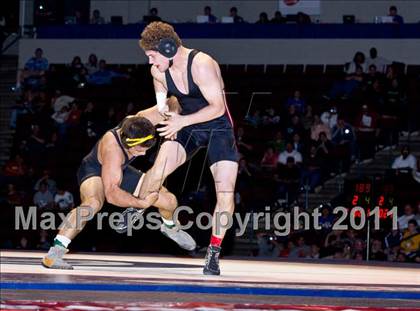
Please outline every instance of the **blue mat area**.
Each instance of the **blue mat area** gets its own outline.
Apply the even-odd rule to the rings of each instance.
[[[72,283],[32,283],[10,282],[0,282],[0,289],[5,290],[36,290],[89,291],[118,291],[141,292],[167,292],[190,293],[216,294],[253,295],[280,296],[328,297],[331,298],[362,298],[385,299],[407,299],[420,300],[420,292],[406,292],[394,291],[390,292],[376,291],[352,290],[314,289],[267,288],[235,287],[199,286],[187,285],[152,285],[148,284],[144,285],[138,284],[94,284]]]

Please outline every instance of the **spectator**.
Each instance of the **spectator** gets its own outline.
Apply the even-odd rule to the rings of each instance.
[[[364,85],[364,78],[363,69],[361,66],[357,66],[355,73],[348,73],[344,80],[335,82],[331,90],[330,91],[329,98],[334,99],[338,98],[345,99],[352,97],[353,93],[360,87]]]
[[[22,157],[20,154],[16,154],[12,159],[8,161],[4,167],[3,172],[4,176],[15,177],[21,177],[25,176],[27,170]]]
[[[385,100],[385,104],[383,114],[391,116],[401,116],[401,109],[406,108],[401,104],[404,104],[405,96],[404,92],[398,79],[394,78],[394,79],[390,80],[390,84],[386,88]]]
[[[331,130],[329,126],[321,121],[320,117],[318,115],[314,115],[314,119],[313,124],[311,127],[311,139],[315,141],[318,141],[320,133],[325,133],[328,139],[331,140]]]
[[[387,66],[390,62],[384,58],[378,56],[378,53],[376,48],[374,47],[372,47],[369,52],[370,56],[371,57],[366,60],[366,64],[367,68],[370,68],[371,65],[375,65],[376,66],[376,70],[380,73],[385,73],[386,71]]]
[[[302,124],[305,131],[310,132],[312,124],[314,123],[314,120],[313,109],[311,105],[307,105],[309,106],[306,106],[305,112],[301,119],[302,120]]]
[[[149,12],[149,15],[145,15],[143,18],[143,22],[149,24],[149,23],[162,21],[162,20],[158,15],[158,9],[156,8],[151,8]]]
[[[101,24],[105,24],[105,20],[104,19],[101,15],[100,17],[100,11],[98,9],[94,9],[96,10],[93,10],[92,16],[90,20],[90,24],[94,24],[98,25]]]
[[[278,158],[278,163],[285,165],[287,164],[287,159],[289,158],[293,158],[293,164],[297,164],[298,165],[302,163],[302,157],[301,153],[293,149],[293,144],[289,142],[288,142],[286,146],[286,150],[280,153],[280,154]]]
[[[43,51],[40,47],[35,50],[35,55],[26,62],[25,66],[25,70],[28,70],[29,77],[34,76],[39,76],[43,74],[47,69],[48,71],[48,60],[44,57],[43,56]]]
[[[352,61],[348,64],[347,71],[348,74],[354,74],[357,70],[358,67],[362,68],[362,71],[363,73],[367,71],[366,68],[367,70],[365,59],[365,54],[359,51],[357,52],[356,52]]]
[[[88,77],[88,83],[95,85],[108,85],[112,84],[112,79],[115,78],[121,77],[122,78],[128,78],[128,75],[124,74],[121,74],[107,69],[107,65],[105,60],[100,60],[99,63],[99,70]]]
[[[40,179],[37,180],[34,187],[34,190],[39,191],[42,183],[46,183],[50,192],[54,195],[56,192],[56,181],[51,178],[50,177],[50,171],[47,169],[45,169]]]
[[[261,111],[259,110],[255,110],[250,117],[250,115],[247,115],[245,118],[245,119],[249,124],[256,128],[259,127],[262,121],[261,115]]]
[[[408,170],[416,171],[417,167],[417,161],[415,157],[415,156],[410,153],[410,149],[408,145],[406,145],[401,148],[401,155],[395,159],[392,165],[392,169],[399,170],[405,170],[410,169]]]
[[[398,13],[397,10],[396,6],[392,6],[389,8],[389,12],[388,16],[392,16],[393,18],[393,22],[396,24],[403,24],[404,22],[404,21],[403,17],[397,14]]]
[[[355,144],[356,140],[356,136],[353,127],[348,123],[341,117],[339,117],[336,125],[333,127],[332,132],[332,142],[336,145],[342,145],[347,143],[354,144]]]
[[[302,136],[304,131],[303,132],[303,127],[300,121],[300,119],[298,115],[296,115],[291,118],[291,121],[288,120],[287,124],[286,122],[285,134],[286,132],[286,139],[288,140],[292,140],[294,135],[297,134],[300,136]]]
[[[19,240],[19,243],[16,248],[19,249],[28,249],[29,247],[29,242],[27,237],[26,236],[22,236]]]
[[[77,102],[72,102],[71,106],[67,120],[67,125],[73,128],[75,128],[79,125],[81,116],[81,112],[82,113]]]
[[[356,135],[354,130],[352,126],[348,123],[341,117],[339,117],[336,126],[333,127],[332,132],[332,141],[335,146],[336,150],[338,154],[345,157],[346,154],[350,153],[351,159],[352,160],[356,159],[357,155]]]
[[[43,51],[40,47],[35,50],[35,55],[27,61],[23,70],[19,70],[17,77],[16,90],[20,90],[22,84],[25,83],[31,86],[36,86],[38,83],[41,76],[45,74],[45,71],[47,71],[49,66],[47,59],[43,57]]]
[[[21,116],[33,114],[32,104],[30,100],[25,100],[17,99],[15,104],[12,110],[10,118],[10,123],[9,125],[11,129],[16,129],[18,124],[17,124]]]
[[[385,243],[385,247],[390,250],[397,246],[399,246],[403,236],[397,227],[397,229],[396,230],[392,230],[391,232],[387,234],[384,241]]]
[[[208,23],[217,23],[217,17],[212,14],[212,11],[210,6],[206,6],[204,9],[204,15],[207,16],[208,16]]]
[[[397,219],[398,224],[398,228],[403,231],[408,228],[409,221],[415,218],[415,214],[414,213],[413,208],[410,204],[406,204],[404,208],[404,214]]]
[[[53,98],[53,104],[54,112],[57,112],[62,111],[63,107],[66,107],[68,110],[70,107],[70,103],[72,103],[75,99],[75,98],[70,96],[64,95],[60,95],[54,100]]]
[[[45,141],[44,137],[41,133],[41,132],[40,128],[38,124],[33,124],[31,127],[31,135],[27,141],[28,155],[31,157],[28,159],[30,163],[35,165],[41,163],[43,158],[45,154]]]
[[[417,203],[417,212],[415,218],[415,219],[419,225],[420,223],[420,199]]]
[[[303,236],[299,236],[301,237],[298,237],[296,243],[296,247],[289,253],[288,258],[306,258],[311,253],[311,249],[307,244],[306,246],[305,240]]]
[[[273,246],[271,242],[270,238],[272,238],[271,236],[264,232],[259,232],[256,234],[258,246],[258,257],[262,257],[266,258],[269,257],[273,257]]]
[[[380,75],[380,74],[377,70],[377,68],[375,64],[370,64],[368,67],[368,72],[365,79],[365,83],[368,90],[373,87],[374,82],[379,79]]]
[[[321,178],[321,158],[317,155],[317,151],[316,147],[312,145],[309,152],[308,156],[304,158],[303,164],[302,175],[302,179],[301,184],[310,186],[310,191],[314,191],[316,187],[320,184]]]
[[[247,191],[251,185],[252,181],[252,177],[253,175],[246,159],[244,158],[239,159],[238,168],[237,187],[239,194],[243,191]]]
[[[337,112],[337,108],[334,106],[333,105],[330,109],[322,113],[320,118],[322,122],[326,125],[331,129],[337,124],[338,115]]]
[[[298,114],[302,115],[303,114],[304,114],[306,106],[305,101],[305,100],[301,98],[301,94],[300,90],[295,90],[293,94],[293,97],[289,97],[287,100],[286,107],[287,108],[291,106],[294,106]]]
[[[382,247],[382,241],[378,239],[373,239],[370,254],[370,260],[382,261],[386,261],[387,257]]]
[[[16,185],[12,184],[8,184],[7,187],[7,203],[11,206],[22,206],[24,203],[24,194],[16,189]]]
[[[311,24],[311,20],[310,16],[302,12],[298,12],[296,18],[297,25],[298,24]]]
[[[115,126],[120,120],[117,121],[117,115],[114,107],[112,106],[111,105],[108,109],[106,119],[104,123],[104,131],[105,131]]]
[[[272,147],[268,147],[264,153],[263,157],[260,164],[261,164],[262,168],[264,168],[270,171],[272,171],[277,167],[278,155],[274,150]]]
[[[239,127],[237,128],[236,137],[236,141],[239,153],[246,157],[248,157],[253,149],[253,147],[249,141],[247,135],[246,137],[245,131],[243,127]]]
[[[326,251],[331,254],[338,245],[342,244],[341,237],[342,231],[340,230],[334,230],[327,234],[324,244],[324,248],[329,249],[329,250]]]
[[[61,211],[69,212],[73,207],[74,209],[74,201],[73,196],[70,192],[66,190],[61,186],[57,187],[57,192],[54,197],[54,202],[56,206]]]
[[[327,159],[329,156],[332,150],[332,144],[330,140],[329,140],[324,132],[321,132],[319,136],[319,138],[317,142],[317,153],[323,159]]]
[[[361,111],[356,119],[357,135],[357,139],[360,150],[360,159],[369,158],[373,158],[375,151],[376,141],[379,134],[379,130],[377,127],[377,114],[373,111],[371,111],[367,105],[363,105]]]
[[[285,119],[290,122],[294,116],[298,116],[296,109],[297,108],[293,105],[289,105],[291,106],[288,106],[287,111],[287,115]]]
[[[268,16],[266,12],[261,12],[259,16],[259,20],[255,23],[258,24],[268,24],[269,22]]]
[[[46,145],[46,156],[44,162],[45,163],[47,167],[51,168],[52,170],[56,170],[59,168],[59,164],[62,159],[62,147],[70,142],[66,142],[59,140],[59,136],[57,131],[53,131],[50,136]]]
[[[320,248],[318,244],[314,243],[310,246],[310,252],[306,257],[306,258],[315,259],[319,259],[320,257]]]
[[[232,7],[230,10],[230,17],[232,17],[235,24],[236,23],[243,23],[244,21],[244,19],[240,16],[238,14],[238,9],[236,7]]]
[[[87,23],[88,19],[88,16],[84,17],[82,12],[79,10],[75,10],[74,17],[74,23],[78,25],[81,25]]]
[[[268,145],[272,147],[275,153],[279,154],[285,150],[285,142],[281,131],[277,131],[275,135],[274,139],[268,142]]]
[[[289,240],[286,247],[283,247],[283,248],[280,253],[279,256],[280,257],[288,257],[289,253],[295,248],[295,245],[292,240]]]
[[[277,190],[276,195],[278,198],[282,198],[286,197],[288,202],[287,203],[293,202],[296,198],[298,193],[300,181],[300,177],[301,173],[299,168],[295,162],[295,158],[293,156],[289,156],[286,160],[286,165],[279,165],[278,171],[276,175],[274,175],[274,179],[277,183]]]
[[[82,129],[90,140],[95,140],[98,134],[98,130],[99,124],[98,116],[95,110],[95,106],[92,101],[88,102],[81,116],[80,122]]]
[[[64,139],[66,137],[68,125],[67,122],[69,115],[70,114],[69,109],[67,106],[63,106],[61,110],[57,112],[54,113],[51,117],[55,122],[55,127],[57,128],[59,136],[60,139]]]
[[[44,210],[51,209],[53,208],[54,200],[53,195],[48,189],[48,184],[45,182],[41,182],[39,186],[39,190],[35,193],[33,200],[33,202],[38,208],[39,209]]]
[[[265,114],[262,117],[262,124],[266,126],[279,124],[278,123],[280,122],[280,117],[272,107],[270,107],[265,110]]]
[[[408,225],[406,230],[404,233],[403,238],[400,245],[401,246],[401,250],[408,258],[413,259],[415,258],[413,257],[419,256],[420,250],[420,234],[418,231],[418,225],[415,219],[412,219],[408,221]]]
[[[70,67],[70,73],[72,76],[73,81],[77,82],[75,83],[85,82],[85,79],[83,74],[83,70],[85,69],[80,57],[79,56],[75,56],[72,61]]]
[[[304,144],[302,143],[300,134],[297,132],[295,132],[292,138],[292,142],[294,150],[295,150],[301,153],[301,154],[303,153],[305,148],[304,149]]]
[[[384,96],[383,85],[381,82],[380,78],[377,78],[373,80],[371,85],[368,84],[368,86],[365,95],[366,95],[366,99],[371,105],[378,113],[382,114],[384,110],[384,106],[385,100]],[[367,83],[369,83],[369,81],[370,77],[368,75],[367,79]]]
[[[271,23],[276,24],[282,24],[286,23],[286,18],[281,15],[283,14],[279,11],[276,11],[273,18],[271,19]]]
[[[98,65],[98,60],[96,54],[90,54],[88,60],[88,61],[85,65],[86,70],[87,70],[88,75],[92,75],[93,74],[99,70]]]
[[[391,81],[398,78],[398,75],[397,70],[395,65],[392,65],[387,67],[385,76],[387,81]]]
[[[333,226],[335,219],[334,215],[332,214],[331,213],[329,206],[325,205],[324,204],[321,208],[321,214],[319,218],[318,222],[322,229],[325,233],[330,232],[333,227]]]
[[[43,250],[47,251],[51,246],[51,242],[49,241],[48,232],[45,230],[41,230],[39,234],[39,240],[36,246],[37,249]]]

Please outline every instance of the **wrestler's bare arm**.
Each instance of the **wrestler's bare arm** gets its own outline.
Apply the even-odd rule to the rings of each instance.
[[[149,202],[151,198],[143,200],[137,198],[120,188],[123,173],[121,167],[124,162],[124,156],[115,141],[115,139],[111,133],[107,133],[101,142],[98,151],[98,156],[101,160],[102,164],[102,179],[106,198],[108,202],[114,205],[122,207],[126,207],[130,206],[138,208],[146,208],[152,205],[155,202]],[[158,197],[156,194],[155,201]]]
[[[139,111],[136,115],[137,116],[141,116],[146,118],[151,121],[153,125],[157,125],[160,122],[164,120],[164,116],[159,112],[157,105],[154,106],[144,110]],[[156,93],[161,92],[166,94],[167,92],[164,75],[152,66],[151,68],[151,72],[153,79],[154,88]]]

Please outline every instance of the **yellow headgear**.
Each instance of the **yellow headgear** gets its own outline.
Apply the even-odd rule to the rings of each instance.
[[[130,147],[130,148],[143,143],[154,138],[154,135],[151,134],[145,137],[139,138],[126,138],[125,141],[127,146]]]

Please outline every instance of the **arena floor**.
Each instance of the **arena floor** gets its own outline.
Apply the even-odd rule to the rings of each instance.
[[[274,261],[241,260],[221,259],[222,276],[202,276],[203,259],[191,258],[149,256],[129,256],[113,254],[71,254],[65,257],[74,265],[75,270],[49,270],[42,267],[39,261],[45,253],[35,252],[1,251],[1,310],[128,310],[246,310],[255,309],[290,310],[420,310],[420,269],[415,265],[390,266],[356,265],[325,263]]]

